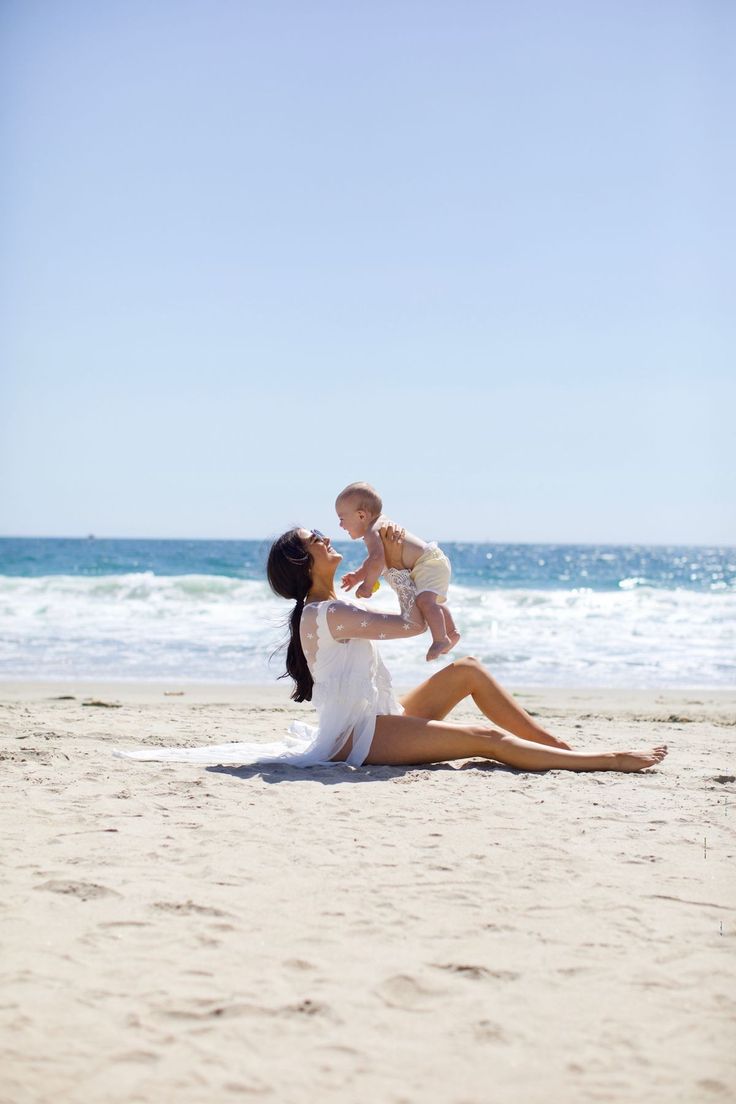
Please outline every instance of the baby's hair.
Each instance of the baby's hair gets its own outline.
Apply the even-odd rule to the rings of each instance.
[[[377,492],[370,484],[363,482],[354,482],[345,487],[338,496],[336,502],[337,506],[350,500],[355,509],[363,509],[372,517],[377,517],[381,514],[383,507],[381,498]]]

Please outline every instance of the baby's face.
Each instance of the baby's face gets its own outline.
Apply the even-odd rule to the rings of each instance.
[[[345,530],[352,539],[360,539],[366,534],[370,524],[370,518],[366,511],[356,508],[356,503],[350,500],[343,501],[337,500],[336,509],[340,527]]]

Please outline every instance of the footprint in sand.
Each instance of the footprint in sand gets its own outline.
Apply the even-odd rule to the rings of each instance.
[[[500,1025],[489,1020],[480,1020],[474,1026],[474,1032],[476,1039],[480,1042],[505,1042],[507,1038],[505,1033]]]
[[[496,970],[481,966],[457,964],[432,964],[434,968],[453,973],[474,980],[485,980],[490,979],[506,981],[517,980],[519,976],[518,972],[506,970]]]
[[[100,928],[134,927],[150,926],[149,922],[130,920],[126,921],[110,921],[102,922],[97,925]]]
[[[435,990],[425,987],[412,977],[407,975],[393,975],[380,984],[375,991],[382,1001],[390,1007],[411,1011],[430,1011],[434,1006],[436,1001],[442,994],[440,990]]]
[[[154,902],[152,906],[153,908],[164,912],[183,915],[200,914],[219,918],[228,916],[229,914],[217,908],[197,905],[193,901],[189,900],[185,902]]]
[[[242,1081],[236,1082],[226,1082],[223,1087],[227,1092],[241,1095],[272,1094],[272,1087],[262,1080],[253,1078],[247,1082]]]
[[[242,1016],[253,1016],[259,1018],[266,1016],[291,1017],[310,1017],[323,1016],[332,1019],[336,1018],[329,1005],[306,997],[297,1003],[275,1008],[248,1002],[239,1002],[225,1003],[202,1000],[191,1001],[189,1005],[159,1007],[154,1009],[155,1014],[170,1019],[179,1020],[202,1021],[214,1019],[227,1019]]]
[[[304,1017],[321,1016],[336,1019],[329,1005],[309,998],[305,998],[297,1003],[285,1006],[278,1010],[278,1014],[282,1015]]]
[[[706,1078],[707,1079],[702,1079],[697,1082],[698,1086],[709,1093],[718,1094],[730,1094],[730,1089],[728,1085],[716,1079]]]
[[[152,1052],[140,1050],[135,1050],[112,1056],[111,1060],[114,1062],[150,1063],[159,1061],[160,1056]]]
[[[283,966],[299,971],[308,971],[316,969],[314,965],[308,961],[296,958],[284,960]]]
[[[219,1018],[230,1018],[245,1015],[258,1015],[261,1011],[257,1006],[247,1003],[233,1003],[228,1005],[209,1001],[195,1001],[191,1007],[160,1007],[153,1010],[156,1015],[175,1020],[190,1020],[195,1021]]]
[[[110,896],[120,897],[122,895],[111,889],[94,883],[50,880],[34,887],[36,889],[74,897],[80,900],[86,900]]]

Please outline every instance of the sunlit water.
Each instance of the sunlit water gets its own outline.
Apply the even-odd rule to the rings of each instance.
[[[474,653],[503,681],[515,685],[676,687],[680,686],[727,687],[736,683],[736,550],[719,548],[616,547],[466,544],[443,543],[454,566],[450,602],[463,639],[457,653]],[[282,670],[282,656],[268,657],[282,641],[289,605],[271,594],[263,578],[267,542],[40,540],[0,539],[0,669],[4,678],[100,678],[190,680],[271,683]],[[427,640],[415,638],[386,644],[381,650],[399,686],[414,683],[435,669],[424,662]],[[344,571],[358,564],[360,547],[353,543],[338,546],[345,554]],[[392,609],[392,593],[384,582],[372,605]]]

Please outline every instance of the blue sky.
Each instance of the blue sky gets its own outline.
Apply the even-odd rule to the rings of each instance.
[[[381,490],[388,512],[428,539],[736,543],[734,274],[733,4],[722,2],[339,2],[4,2],[0,9],[1,201],[0,398],[0,534],[263,538],[297,522],[330,530],[335,493],[348,481],[367,478]]]

